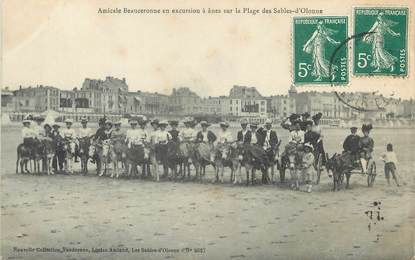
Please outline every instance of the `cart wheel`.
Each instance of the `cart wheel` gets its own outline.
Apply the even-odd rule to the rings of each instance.
[[[372,162],[369,166],[367,172],[368,175],[367,178],[368,187],[373,187],[374,181],[375,183],[376,173],[376,166],[375,162]]]
[[[316,184],[319,184],[320,180],[321,173],[322,161],[322,155],[323,154],[319,153],[317,161],[316,166],[317,175]]]

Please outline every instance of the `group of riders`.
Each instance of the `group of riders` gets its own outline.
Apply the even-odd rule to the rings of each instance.
[[[128,121],[130,126],[126,131],[121,127],[121,121],[113,122],[105,118],[100,118],[96,132],[88,126],[88,117],[81,117],[81,127],[75,130],[71,119],[65,120],[65,126],[61,127],[59,123],[45,123],[42,116],[29,116],[24,119],[22,131],[23,143],[18,146],[18,161],[20,160],[21,172],[28,172],[27,163],[34,160],[40,173],[40,165],[49,174],[60,172],[67,174],[74,173],[73,164],[80,161],[82,174],[88,174],[88,162],[96,163],[97,175],[115,177],[125,176],[129,177],[141,175],[158,181],[162,178],[178,179],[190,178],[190,165],[193,165],[196,173],[195,178],[201,180],[205,173],[205,167],[212,164],[216,174],[216,182],[223,182],[224,168],[231,167],[231,182],[242,183],[241,168],[245,167],[247,185],[251,179],[252,184],[257,183],[256,170],[262,172],[262,183],[274,182],[274,166],[280,169],[281,182],[285,182],[285,173],[281,174],[281,169],[289,168],[291,175],[291,188],[299,189],[303,183],[306,191],[311,192],[314,176],[318,167],[322,167],[326,164],[327,158],[323,144],[323,135],[320,121],[323,113],[317,113],[311,117],[309,113],[291,115],[281,122],[281,127],[289,131],[289,140],[280,154],[279,148],[281,143],[273,126],[273,122],[268,119],[262,126],[243,119],[240,123],[241,128],[235,137],[227,122],[219,123],[220,128],[216,133],[209,128],[211,124],[206,121],[199,122],[188,116],[182,122],[184,127],[179,128],[180,122],[176,120],[167,121],[155,119],[149,120],[144,116],[131,116]],[[343,147],[345,153],[350,154],[351,162],[360,161],[364,172],[373,150],[373,140],[368,136],[372,125],[362,125],[363,138],[356,135],[356,127],[351,128],[351,135],[346,138]],[[163,175],[159,177],[159,166],[162,166]],[[316,164],[317,159],[321,160],[321,164]],[[18,162],[16,162],[16,171],[18,171]]]

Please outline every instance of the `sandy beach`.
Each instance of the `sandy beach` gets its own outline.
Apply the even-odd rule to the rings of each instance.
[[[191,182],[177,183],[166,181],[156,183],[152,181],[99,178],[92,172],[87,176],[75,175],[38,176],[15,174],[16,145],[20,142],[19,129],[12,127],[3,127],[1,149],[1,227],[1,254],[4,259],[218,259],[409,259],[414,256],[415,187],[413,151],[414,147],[414,135],[411,129],[400,130],[399,136],[393,129],[373,130],[378,168],[378,175],[374,188],[367,188],[365,176],[353,175],[351,181],[351,189],[331,192],[331,180],[326,174],[311,194],[291,190],[279,185],[260,185],[252,187],[227,184],[209,184],[214,172],[209,168],[206,181],[201,184]],[[387,142],[394,143],[399,161],[399,174],[404,185],[388,187],[383,172],[383,165],[378,159]],[[340,144],[347,133],[345,129],[329,129],[326,134],[325,145],[330,155],[340,149]],[[285,142],[284,132],[278,129],[282,136]],[[377,207],[373,202],[382,202]],[[371,210],[374,217],[368,217]],[[380,220],[376,220],[378,210]]]

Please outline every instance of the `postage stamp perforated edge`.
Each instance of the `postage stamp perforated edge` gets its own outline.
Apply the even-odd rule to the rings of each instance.
[[[292,45],[290,49],[291,53],[291,60],[290,64],[291,80],[293,86],[300,87],[305,87],[309,85],[313,87],[328,87],[332,86],[347,87],[350,83],[350,79],[351,73],[350,68],[350,57],[349,46],[350,46],[349,42],[346,42],[346,52],[348,71],[347,69],[348,74],[346,82],[313,82],[315,81],[307,82],[296,82],[295,79],[295,34],[295,23],[294,23],[296,19],[308,18],[310,19],[315,18],[319,19],[320,18],[346,18],[346,40],[347,40],[349,36],[350,21],[349,17],[346,13],[345,15],[327,15],[319,16],[321,15],[315,16],[293,16],[291,19],[291,45]]]
[[[405,46],[407,55],[406,62],[406,74],[396,75],[384,73],[376,73],[372,74],[368,73],[357,73],[355,69],[355,58],[354,60],[356,50],[355,45],[355,39],[351,45],[352,49],[352,55],[350,56],[350,60],[351,64],[349,65],[351,70],[349,74],[349,78],[365,78],[363,77],[371,78],[375,78],[380,80],[382,79],[401,78],[405,78],[409,77],[410,65],[409,59],[411,54],[408,42],[410,38],[410,32],[409,27],[412,27],[411,11],[409,6],[400,6],[380,5],[375,6],[371,5],[359,5],[351,7],[351,17],[350,21],[353,35],[356,35],[355,26],[356,17],[355,16],[355,10],[359,8],[387,9],[407,9],[406,22],[406,33]]]

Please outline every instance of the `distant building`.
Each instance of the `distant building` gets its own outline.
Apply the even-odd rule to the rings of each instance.
[[[48,110],[58,110],[60,103],[59,94],[60,96],[60,90],[54,87],[49,86],[37,85],[39,86],[24,88],[20,87],[19,90],[14,91],[14,100],[15,104],[14,106],[16,111],[21,112],[42,112]]]
[[[157,93],[154,93],[138,91],[136,92],[129,92],[126,97],[127,98],[123,113],[128,114],[136,114],[155,115],[170,114],[172,113],[170,109],[169,96]]]
[[[202,100],[197,94],[186,87],[182,87],[177,89],[173,87],[173,90],[169,100],[171,105],[173,109],[177,114],[186,115],[199,114],[203,113],[203,109]]]
[[[412,119],[414,119],[415,117],[415,101],[412,99],[408,100],[406,100],[402,102],[403,106],[403,114],[401,114],[405,117],[408,117]]]
[[[295,100],[286,95],[279,95],[275,96],[271,96],[269,100],[270,104],[269,108],[268,106],[268,111],[270,115],[274,118],[278,118],[280,119],[285,118],[292,114],[292,113],[296,113],[296,109]]]
[[[232,115],[242,117],[266,117],[267,113],[267,102],[266,98],[259,93],[255,87],[238,86],[234,85],[230,91],[229,97],[226,101],[229,109],[225,109],[226,113]]]
[[[208,115],[221,115],[222,113],[222,108],[221,103],[222,99],[219,97],[210,97],[201,99],[202,109],[202,113]]]
[[[15,111],[14,95],[12,91],[10,91],[8,87],[5,87],[5,88],[1,90],[1,111],[4,112],[10,112]]]
[[[126,78],[120,79],[109,76],[105,80],[95,79],[90,79],[86,78],[82,84],[81,91],[84,91],[90,100],[90,106],[96,113],[100,113],[117,114],[123,111],[126,104],[127,100],[125,96],[128,92],[128,86],[125,79]]]

